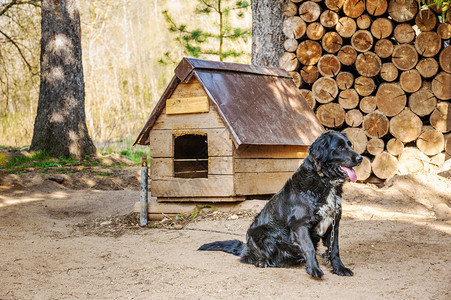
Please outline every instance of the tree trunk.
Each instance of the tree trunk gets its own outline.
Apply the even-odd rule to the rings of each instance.
[[[355,81],[355,89],[359,95],[363,96],[367,96],[371,95],[376,88],[376,85],[374,81],[371,77],[359,76],[361,77],[356,78]]]
[[[322,41],[322,46],[324,50],[330,53],[335,53],[340,50],[343,44],[343,41],[341,37],[335,32],[330,31],[332,32],[328,32],[323,36]]]
[[[359,96],[355,90],[356,89],[348,89],[341,91],[338,98],[338,101],[341,107],[345,109],[352,109],[358,106],[359,102]]]
[[[444,133],[451,131],[451,120],[450,116],[451,108],[451,103],[447,102],[439,102],[433,112],[430,116],[430,122],[433,127],[437,130]]]
[[[431,114],[435,108],[437,103],[437,99],[436,98],[429,88],[423,88],[409,96],[409,108],[416,114],[421,117],[426,116]]]
[[[331,10],[327,10],[322,13],[320,17],[320,22],[324,27],[329,28],[330,28],[336,25],[338,22],[339,17],[337,13]]]
[[[371,26],[372,20],[370,16],[366,14],[362,14],[364,15],[359,16],[356,21],[357,25],[360,29],[367,29]]]
[[[379,57],[383,58],[387,58],[391,56],[393,52],[394,48],[394,46],[392,42],[388,39],[382,39],[378,41],[377,41],[375,45],[375,52]]]
[[[359,107],[361,111],[368,114],[373,112],[374,111],[375,111],[377,104],[377,100],[375,96],[368,96],[361,99]]]
[[[362,181],[363,181],[369,178],[371,174],[371,163],[369,159],[367,157],[363,156],[363,159],[361,164],[360,165],[353,168],[355,171],[357,176],[357,180]]]
[[[343,46],[339,51],[337,55],[340,62],[344,65],[350,66],[351,65],[355,62],[357,57],[357,53],[355,49],[351,46],[347,45],[345,46]]]
[[[321,57],[318,62],[317,66],[319,73],[323,76],[327,77],[336,76],[339,72],[341,68],[341,64],[336,56],[330,54],[326,54]]]
[[[382,64],[380,72],[380,75],[382,79],[388,82],[391,82],[397,79],[398,75],[399,72],[397,67],[392,63],[388,62]]]
[[[374,16],[379,16],[385,13],[388,7],[388,3],[387,0],[367,0],[366,3],[366,9],[368,12],[370,14]]]
[[[394,117],[390,121],[390,133],[399,140],[404,143],[408,143],[409,142],[414,141],[418,138],[421,133],[422,128],[423,124],[420,118],[412,112],[406,107],[402,112]]]
[[[345,112],[344,110],[339,104],[335,103],[326,103],[328,104],[320,105],[317,110],[316,114],[319,120],[325,127],[332,128],[337,128],[342,126],[344,122],[345,118]]]
[[[383,140],[378,138],[372,138],[368,141],[367,148],[367,152],[371,154],[372,155],[377,155],[383,152],[385,147],[385,144]]]
[[[445,139],[443,133],[436,130],[431,126],[423,126],[423,133],[419,137],[416,142],[417,147],[425,154],[429,156],[435,155],[443,151],[445,144]]]
[[[318,22],[313,22],[315,23],[311,23],[307,26],[306,33],[308,38],[312,40],[320,40],[323,36],[325,33],[325,29],[323,25],[322,25]]]
[[[340,90],[343,90],[351,88],[354,83],[354,76],[349,72],[340,72],[336,77],[336,81],[337,85]]]
[[[338,87],[334,79],[333,79],[329,77],[322,77],[315,81],[315,82],[312,87],[312,92],[316,100],[320,103],[325,104],[323,103],[328,103],[334,100],[337,96],[339,92]]]
[[[400,78],[400,83],[401,87],[404,91],[409,93],[413,93],[417,91],[421,88],[422,84],[422,79],[420,74],[418,70],[414,69],[410,69],[412,70],[405,71],[401,73]]]
[[[355,33],[357,25],[354,19],[347,17],[343,17],[338,20],[338,22],[336,26],[336,30],[339,35],[345,38],[350,38]]]
[[[417,69],[424,78],[430,78],[436,75],[438,71],[439,67],[439,65],[436,59],[434,58],[423,58],[423,59],[419,61],[415,68]],[[443,50],[442,54],[446,51],[444,50]],[[444,49],[448,49],[448,46],[447,48]]]
[[[343,7],[343,12],[348,16],[352,18],[357,18],[361,15],[362,15],[365,9],[365,4],[363,1],[359,0],[345,0]]]
[[[357,109],[353,109],[346,112],[345,119],[346,124],[351,127],[356,127],[360,126],[363,120],[363,116],[361,112]]]
[[[39,100],[32,141],[30,149],[34,151],[44,150],[56,156],[74,156],[78,158],[97,153],[96,149],[89,135],[86,124],[84,99],[85,97],[83,75],[81,41],[79,4],[78,0],[61,0],[57,1],[43,0],[41,7],[42,16],[41,25],[41,53],[40,60],[41,68]]]
[[[393,28],[393,26],[390,20],[386,18],[379,18],[375,20],[371,26],[371,32],[374,37],[378,39],[383,39],[388,37],[392,34]]]
[[[375,53],[368,51],[369,52],[365,52],[358,55],[355,64],[355,66],[359,74],[363,76],[370,77],[376,76],[379,72],[381,68],[382,63],[381,60]]]
[[[414,0],[404,0],[400,1],[390,1],[388,7],[388,12],[392,19],[398,22],[406,22],[412,20],[415,16],[418,10],[418,3]]]
[[[282,31],[283,25],[283,6],[289,1],[255,0],[251,2],[252,12],[252,64],[261,66],[274,67],[279,67],[278,62],[280,56],[284,53],[283,42],[285,38]]]
[[[310,1],[304,1],[299,7],[299,14],[302,19],[306,22],[310,23],[316,21],[319,17],[321,13],[321,7],[317,3]]]
[[[305,99],[309,105],[312,109],[312,110],[315,109],[316,105],[316,101],[314,97],[312,92],[310,90],[306,89],[300,89],[300,92],[301,94]]]
[[[395,138],[391,138],[387,143],[386,147],[388,152],[391,154],[395,156],[398,156],[403,152],[404,148],[404,147],[403,143],[399,140]]]
[[[434,94],[438,99],[443,100],[447,100],[451,99],[451,74],[445,72],[441,72],[433,79],[432,84],[432,90]]]
[[[417,51],[421,56],[426,57],[432,57],[438,54],[441,48],[442,40],[441,42],[441,37],[435,32],[422,32],[416,37],[415,42],[415,47]]]
[[[398,169],[398,162],[396,158],[387,152],[382,152],[376,156],[372,163],[372,170],[375,175],[379,178],[382,179],[386,179],[391,177],[395,174]]]
[[[380,111],[387,116],[391,117],[396,115],[402,111],[406,105],[407,97],[405,93],[402,89],[398,84],[390,83],[384,83],[380,85],[376,94],[377,106]]]
[[[405,43],[407,44],[413,41],[415,37],[415,32],[411,25],[408,23],[400,23],[395,27],[394,32],[394,36],[396,40],[400,43]]]
[[[440,65],[445,72],[450,73],[451,73],[451,49],[448,45],[448,47],[444,48],[442,52],[440,53],[439,58]],[[434,73],[432,76],[435,75]]]
[[[362,154],[366,149],[368,141],[368,139],[363,129],[359,128],[346,128],[341,132],[345,133],[351,142],[352,143],[352,147],[357,153]]]
[[[365,116],[363,120],[362,126],[367,136],[368,136],[372,138],[380,138],[384,136],[388,133],[389,129],[389,121],[387,117],[383,114],[378,111],[375,111]]]
[[[300,73],[303,80],[305,82],[308,84],[312,84],[313,83],[318,79],[319,75],[319,74],[318,70],[316,66],[309,66],[307,65],[302,68]]]
[[[398,69],[403,70],[408,70],[414,68],[418,61],[418,54],[414,47],[412,45],[408,44],[403,44],[395,46],[392,56],[392,61],[393,63]]]
[[[373,45],[373,37],[371,33],[369,31],[365,30],[360,30],[356,32],[355,32],[351,39],[351,44],[354,48],[355,49],[360,52],[365,52],[371,49]]]

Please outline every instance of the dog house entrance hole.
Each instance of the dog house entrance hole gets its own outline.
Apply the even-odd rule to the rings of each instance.
[[[208,150],[207,135],[187,134],[186,135],[176,136],[174,140],[174,177],[183,178],[208,178]]]

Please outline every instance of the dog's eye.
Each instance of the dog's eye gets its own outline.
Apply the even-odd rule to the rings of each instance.
[[[339,145],[338,150],[343,150],[343,148],[344,147],[340,146]]]

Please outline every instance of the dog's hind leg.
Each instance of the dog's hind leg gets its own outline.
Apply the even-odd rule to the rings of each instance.
[[[262,225],[248,229],[247,234],[247,245],[241,256],[241,261],[252,264],[258,267],[285,267],[291,265],[299,264],[303,259],[301,254],[289,241],[287,233],[282,230],[266,225]]]

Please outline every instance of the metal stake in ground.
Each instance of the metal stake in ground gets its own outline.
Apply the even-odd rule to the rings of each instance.
[[[144,226],[147,225],[148,219],[148,170],[147,155],[142,155],[141,170],[141,185],[140,202],[141,206],[140,215],[140,226]]]

